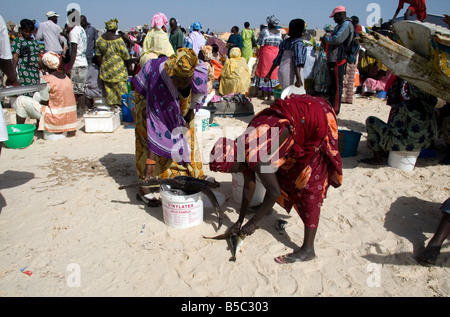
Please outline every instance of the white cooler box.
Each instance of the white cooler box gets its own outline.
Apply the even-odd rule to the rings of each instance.
[[[111,133],[117,130],[121,123],[120,112],[101,111],[99,112],[91,113],[84,115],[85,125],[85,133]]]

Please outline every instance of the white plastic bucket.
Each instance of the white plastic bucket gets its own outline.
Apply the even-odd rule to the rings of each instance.
[[[209,123],[211,114],[208,110],[203,109],[199,109],[199,110],[195,115],[195,131],[198,133],[204,132],[210,129],[210,125]]]
[[[67,136],[67,132],[61,133],[52,133],[45,131],[44,130],[43,135],[45,140],[53,141],[57,141],[65,139]]]
[[[168,191],[161,190],[160,196],[161,195],[164,219],[165,224],[176,229],[186,229],[200,225],[203,221],[203,212],[204,208],[203,203],[203,193],[201,192],[197,194],[186,196],[176,195]]]
[[[242,174],[233,174],[232,182],[233,194],[233,198],[235,202],[241,204],[242,202],[242,198],[244,186],[244,178]],[[252,200],[250,204],[250,207],[261,205],[264,199],[266,192],[265,188],[258,177],[256,175],[256,186],[254,195]]]
[[[395,168],[405,171],[409,171],[409,172],[414,170],[417,160],[420,154],[420,152],[398,151],[391,151],[389,155],[388,161],[388,165]]]

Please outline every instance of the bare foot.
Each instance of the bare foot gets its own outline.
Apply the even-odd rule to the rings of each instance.
[[[277,263],[282,264],[290,264],[298,262],[305,262],[313,260],[316,256],[314,252],[315,251],[306,251],[300,250],[300,251],[285,255],[277,257],[274,259]]]

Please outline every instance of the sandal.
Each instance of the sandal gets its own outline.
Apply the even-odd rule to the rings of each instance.
[[[141,201],[145,203],[148,207],[153,208],[157,208],[162,206],[162,202],[155,198],[150,199],[146,197],[146,196],[139,193],[137,193],[136,197],[138,201]]]

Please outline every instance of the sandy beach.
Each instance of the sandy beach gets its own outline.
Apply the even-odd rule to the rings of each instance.
[[[413,257],[430,239],[440,219],[439,207],[450,195],[450,167],[437,164],[443,154],[444,144],[438,143],[438,158],[419,159],[414,172],[405,172],[388,166],[374,167],[358,163],[359,159],[372,155],[367,148],[366,118],[372,114],[387,121],[389,109],[381,99],[357,98],[353,104],[343,104],[338,120],[340,129],[356,130],[363,133],[356,157],[344,158],[344,185],[338,189],[330,188],[323,207],[316,242],[316,259],[311,262],[281,265],[274,262],[274,257],[291,252],[303,239],[303,223],[295,212],[288,214],[278,206],[260,224],[260,229],[246,239],[235,263],[229,261],[231,254],[226,241],[205,240],[202,236],[213,236],[223,232],[237,220],[239,204],[233,201],[231,175],[211,173],[205,164],[205,172],[222,184],[218,191],[226,196],[224,227],[217,233],[217,218],[212,209],[204,209],[204,223],[191,229],[175,229],[164,224],[162,208],[151,209],[137,200],[135,189],[119,190],[119,186],[137,182],[134,157],[134,130],[121,126],[113,133],[85,134],[82,119],[77,136],[58,141],[47,141],[37,132],[33,145],[23,150],[3,149],[0,161],[0,296],[7,297],[55,296],[60,297],[104,296],[109,297],[298,297],[302,296],[342,297],[446,297],[450,295],[450,243],[446,241],[435,267],[423,267]],[[215,118],[218,125],[204,135],[203,147],[206,160],[216,137],[228,128],[243,131],[251,118]],[[278,233],[274,226],[280,218],[287,221],[285,232]],[[253,99],[256,112],[270,104]]]

